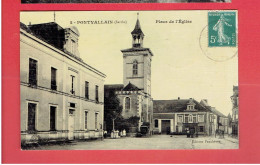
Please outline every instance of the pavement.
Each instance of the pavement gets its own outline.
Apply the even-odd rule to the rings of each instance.
[[[230,137],[228,138],[221,139],[213,137],[186,138],[186,136],[176,135],[171,136],[169,135],[154,135],[150,137],[135,138],[137,137],[127,137],[116,139],[105,139],[101,140],[101,139],[96,140],[80,141],[70,143],[54,144],[44,145],[32,148],[27,149],[34,150],[161,150],[184,149],[238,149],[239,147],[238,141],[231,140]]]
[[[238,138],[234,138],[227,136],[225,136],[225,139],[231,142],[235,143],[239,143],[239,139]]]

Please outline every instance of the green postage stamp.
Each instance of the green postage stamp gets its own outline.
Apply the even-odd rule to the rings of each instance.
[[[208,15],[208,46],[211,47],[236,47],[237,43],[236,26],[236,12],[209,12]]]

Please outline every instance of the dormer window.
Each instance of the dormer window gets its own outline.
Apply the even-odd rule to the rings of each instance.
[[[187,110],[194,110],[194,105],[187,105]]]

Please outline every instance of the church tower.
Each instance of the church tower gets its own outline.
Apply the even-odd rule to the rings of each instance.
[[[144,35],[143,31],[142,31],[139,19],[138,17],[136,23],[134,30],[131,32],[132,38],[132,47],[128,49],[122,50],[121,51],[123,54],[123,80],[124,86],[128,85],[130,83],[135,85],[136,86],[149,96],[151,96],[151,63],[153,54],[149,48],[145,48],[143,47]]]
[[[134,29],[131,33],[132,39],[132,44],[131,48],[122,50],[121,51],[123,54],[123,86],[122,90],[116,92],[117,95],[123,108],[122,115],[125,119],[135,116],[139,118],[137,125],[139,130],[142,125],[150,125],[150,129],[151,131],[153,126],[152,121],[153,107],[153,103],[151,95],[151,63],[153,54],[149,48],[145,48],[143,44],[144,38],[144,34],[141,28],[139,17],[137,19]]]

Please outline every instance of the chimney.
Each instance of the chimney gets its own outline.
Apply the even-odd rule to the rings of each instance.
[[[78,42],[80,34],[79,33],[78,29],[76,27],[72,26],[73,27],[69,27],[64,29],[65,33],[65,41],[66,41],[64,45],[64,49],[74,55],[78,57],[80,57],[80,55],[78,49]]]

